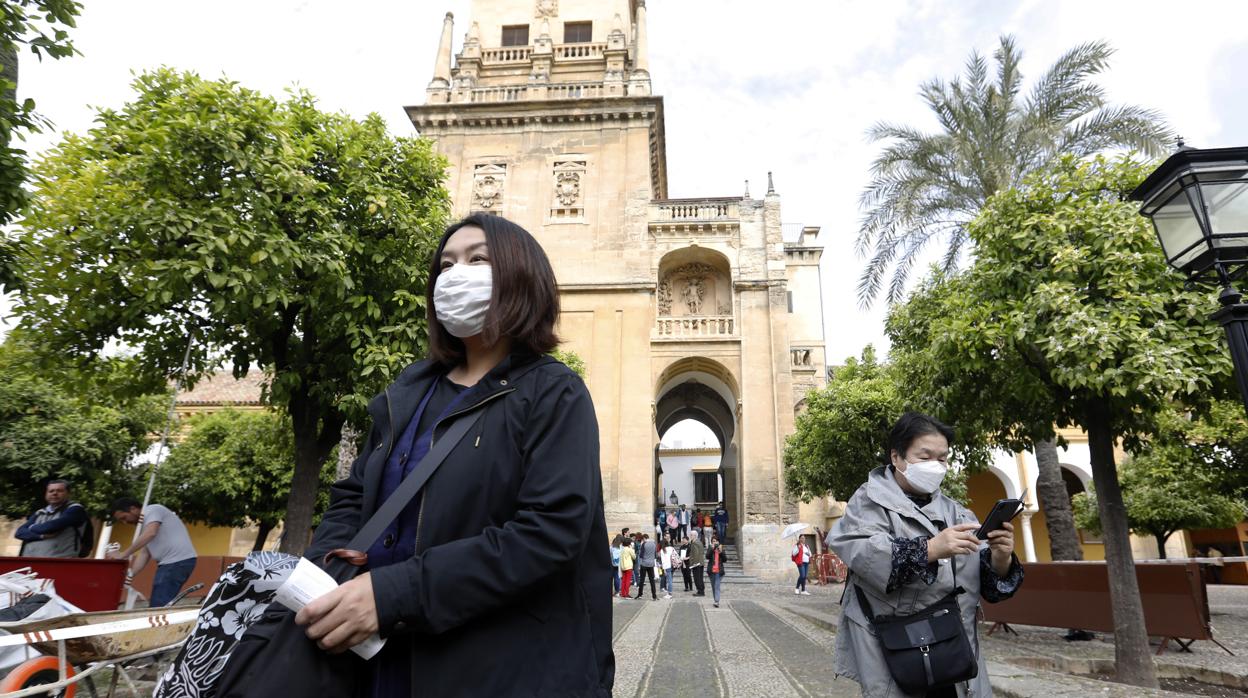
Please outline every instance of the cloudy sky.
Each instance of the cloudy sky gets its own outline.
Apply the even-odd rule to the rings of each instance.
[[[824,304],[829,360],[838,362],[870,343],[882,345],[882,308],[859,309],[853,290],[862,263],[851,250],[860,214],[856,202],[877,149],[862,135],[874,121],[888,120],[931,129],[936,125],[917,96],[917,86],[928,78],[956,76],[972,48],[990,54],[1002,33],[1017,35],[1025,76],[1037,76],[1066,49],[1081,42],[1106,39],[1118,50],[1109,73],[1100,79],[1113,100],[1158,108],[1192,146],[1248,145],[1248,1],[1196,0],[1183,5],[1155,0],[906,0],[832,1],[649,0],[651,71],[656,93],[665,96],[669,190],[672,197],[739,195],[747,178],[755,196],[765,190],[766,171],[774,171],[785,222],[822,227]],[[414,133],[401,107],[423,101],[444,12],[456,14],[456,52],[471,13],[469,0],[374,0],[351,3],[327,0],[219,0],[209,3],[180,0],[89,0],[73,37],[83,56],[57,61],[22,63],[21,89],[60,130],[79,132],[89,128],[95,106],[118,106],[129,98],[132,72],[163,65],[193,70],[206,77],[227,76],[249,87],[275,94],[294,83],[313,91],[324,108],[358,116],[379,112],[398,136]],[[54,131],[29,142],[36,151],[56,141]]]

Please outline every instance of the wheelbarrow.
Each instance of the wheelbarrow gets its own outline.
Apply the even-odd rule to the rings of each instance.
[[[29,622],[0,623],[0,642],[0,646],[26,644],[45,654],[16,665],[0,682],[0,698],[19,698],[25,696],[58,696],[73,698],[81,681],[92,698],[100,698],[93,676],[106,668],[113,668],[112,676],[104,696],[113,698],[120,680],[124,680],[133,696],[140,696],[126,669],[170,660],[193,629],[199,610],[198,605],[171,605],[166,607],[117,611],[77,613]],[[174,603],[187,594],[199,590],[191,586]]]

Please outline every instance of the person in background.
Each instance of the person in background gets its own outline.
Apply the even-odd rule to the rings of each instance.
[[[638,551],[638,558],[637,563],[640,568],[640,575],[637,579],[638,592],[635,598],[639,599],[644,595],[645,581],[649,580],[653,600],[658,600],[655,576],[655,569],[657,553],[655,542],[647,535],[643,535],[641,545]]]
[[[134,555],[138,556],[130,567],[136,574],[146,566],[149,558],[157,563],[157,568],[149,601],[149,607],[165,606],[175,598],[195,568],[197,555],[185,526],[176,514],[162,505],[153,503],[140,510],[140,501],[130,497],[121,497],[113,502],[110,508],[114,520],[134,525],[142,521],[142,533],[128,548],[120,552],[107,554],[110,559],[128,559]]]
[[[610,544],[610,550],[613,569],[613,594],[619,594],[621,581],[620,574],[620,549],[623,539],[622,535],[617,534]]]
[[[1214,560],[1209,567],[1211,582],[1215,584],[1221,584],[1222,571],[1225,564],[1223,560],[1224,554],[1216,547],[1210,545],[1206,556]]]
[[[624,537],[621,542],[620,553],[620,565],[621,581],[620,598],[629,598],[629,594],[634,572],[634,566],[635,554],[633,548],[632,541],[629,537]]]
[[[722,501],[715,511],[712,518],[716,534],[721,542],[726,540],[727,527],[729,522],[729,515],[725,505]]]
[[[680,532],[678,538],[682,540],[689,538],[690,520],[690,513],[685,504],[681,504],[679,511]]]
[[[684,591],[688,592],[693,590],[689,553],[689,548],[690,542],[688,538],[682,538],[677,559],[679,563],[684,585]]]
[[[90,555],[90,540],[86,541],[84,550],[84,530],[91,525],[85,509],[81,504],[70,500],[70,486],[68,480],[55,479],[48,482],[44,491],[45,506],[32,513],[24,524],[16,530],[15,537],[23,541],[18,555],[28,557],[46,557],[67,558],[86,557]]]
[[[701,541],[698,532],[695,531],[689,545],[688,562],[690,566],[696,589],[695,596],[705,596],[705,589],[703,579],[703,567],[705,558],[706,550]]]
[[[679,518],[675,509],[671,509],[666,514],[667,533],[669,534],[671,540],[679,540],[679,526],[680,528]]]
[[[804,541],[799,537],[796,543],[791,550],[791,558],[797,568],[798,576],[795,588],[795,594],[810,595],[806,590],[806,584],[811,556],[811,551]]]
[[[667,519],[664,509],[661,505],[656,508],[655,516],[656,534],[656,539],[661,539],[663,534],[665,534],[667,530]]]
[[[725,573],[724,565],[728,560],[728,556],[722,548],[719,537],[712,535],[711,542],[706,554],[708,572],[713,593],[713,607],[718,608],[720,604],[722,580]]]
[[[663,575],[665,592],[664,599],[672,599],[673,577],[673,555],[676,551],[676,549],[665,543],[659,552],[659,563]]]

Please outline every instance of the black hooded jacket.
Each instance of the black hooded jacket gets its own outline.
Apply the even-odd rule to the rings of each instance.
[[[382,636],[406,635],[411,642],[413,696],[607,696],[613,684],[611,566],[603,506],[597,422],[587,387],[575,373],[551,357],[514,354],[483,378],[467,401],[435,426],[434,442],[457,417],[484,409],[483,419],[457,445],[418,496],[423,498],[412,559],[370,572]],[[421,396],[447,369],[427,361],[411,366],[368,406],[374,427],[348,478],[333,485],[331,503],[305,556],[312,560],[346,544],[379,505],[377,495],[389,450],[416,410]]]

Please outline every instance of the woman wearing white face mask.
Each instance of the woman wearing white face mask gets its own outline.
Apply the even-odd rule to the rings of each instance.
[[[603,508],[596,419],[586,386],[572,370],[546,354],[558,344],[554,329],[560,307],[554,273],[544,251],[526,230],[498,216],[474,215],[449,228],[436,249],[428,281],[430,358],[407,368],[368,408],[374,424],[349,477],[333,486],[331,504],[305,556],[316,562],[326,555],[346,557],[342,549],[404,480],[432,466],[430,478],[368,549],[361,574],[305,607],[295,619],[322,649],[338,654],[377,631],[388,644],[368,663],[351,659],[363,696],[454,695],[610,695],[614,670],[611,637],[611,566]],[[431,466],[422,460],[443,437],[454,445],[444,460]],[[449,435],[461,421],[470,426],[458,440]]]
[[[827,538],[828,547],[850,568],[836,646],[836,672],[860,683],[864,696],[992,696],[992,692],[976,632],[976,616],[981,599],[991,603],[1011,597],[1022,582],[1023,571],[1013,552],[1013,526],[990,533],[987,541],[980,541],[975,533],[979,526],[974,514],[939,490],[946,474],[953,429],[928,415],[907,412],[892,429],[888,444],[889,465],[876,468],[850,499],[844,516],[835,523]],[[941,666],[952,666],[948,652],[965,660],[966,671],[956,681],[946,682],[936,678]],[[904,691],[895,679],[897,670],[915,672],[926,689]],[[880,616],[913,617],[891,621],[893,629],[907,623],[899,638],[889,634]],[[950,618],[959,613],[964,642],[953,636],[960,624],[942,625],[942,618]],[[896,652],[908,639],[925,636],[913,649]],[[881,635],[888,635],[889,652],[881,644]],[[936,672],[932,671],[932,657],[937,659]]]

